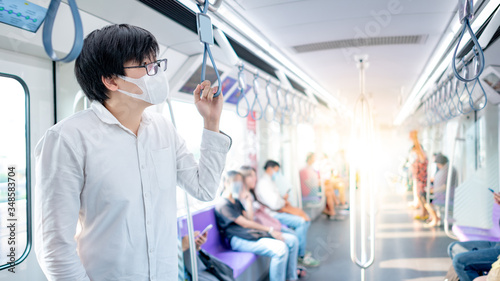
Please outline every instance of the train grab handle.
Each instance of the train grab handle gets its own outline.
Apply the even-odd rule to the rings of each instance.
[[[463,25],[462,29],[461,34],[457,43],[452,60],[452,65],[453,71],[457,79],[463,82],[471,82],[479,78],[483,71],[485,66],[484,54],[482,49],[475,34],[472,29],[470,23],[473,17],[473,0],[459,0],[459,15],[460,21]],[[457,55],[458,50],[461,42],[466,32],[468,32],[472,40],[473,44],[473,48],[475,48],[474,55],[476,62],[478,64],[475,75],[471,78],[461,76],[457,69],[456,63]]]
[[[70,7],[73,18],[75,32],[73,45],[69,53],[63,58],[58,58],[53,48],[52,41],[52,35],[55,18],[56,17],[61,0],[52,0],[49,6],[44,24],[43,31],[43,36],[42,40],[43,42],[44,48],[48,56],[54,61],[70,62],[77,58],[82,50],[83,44],[83,30],[82,23],[78,8],[75,0],[67,0]]]
[[[207,14],[210,4],[208,0],[204,2],[204,6],[199,6],[200,12],[196,14],[197,24],[197,29],[200,41],[204,46],[203,59],[201,73],[201,82],[205,81],[206,74],[207,58],[207,54],[208,54],[217,77],[218,85],[219,86],[217,91],[214,95],[215,98],[220,95],[222,88],[221,78],[211,51],[210,46],[214,44],[213,28],[212,24],[211,19]]]

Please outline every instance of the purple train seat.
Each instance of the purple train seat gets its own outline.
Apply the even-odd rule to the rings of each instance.
[[[500,241],[500,227],[499,223],[500,219],[500,206],[494,203],[492,217],[493,227],[490,229],[486,229],[471,227],[461,226],[454,224],[452,230],[459,239],[461,241],[486,240],[484,241]]]
[[[252,253],[246,252],[236,252],[224,247],[217,225],[213,206],[198,211],[192,214],[194,230],[202,231],[207,225],[212,224],[213,228],[208,231],[208,238],[206,243],[201,247],[206,251],[222,261],[233,269],[234,278],[236,278],[240,275],[253,263],[257,260],[258,256]],[[184,237],[188,233],[186,217],[180,217],[178,223],[179,234]]]

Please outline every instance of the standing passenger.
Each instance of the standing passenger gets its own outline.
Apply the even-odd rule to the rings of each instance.
[[[212,87],[206,80],[194,89],[194,103],[204,122],[199,165],[171,123],[161,115],[144,110],[150,105],[164,103],[169,91],[166,75],[167,61],[157,58],[159,48],[156,39],[150,32],[135,26],[121,24],[107,26],[88,35],[75,65],[76,78],[87,97],[93,102],[90,109],[77,113],[53,126],[45,134],[36,147],[35,250],[40,265],[49,280],[76,280],[80,281],[99,280],[174,280],[178,278],[176,215],[176,185],[183,187],[194,197],[206,201],[214,199],[231,142],[230,138],[219,131],[219,122],[223,104],[223,96],[213,97],[217,89]],[[82,231],[74,238],[78,221]]]
[[[427,211],[425,207],[426,201],[427,172],[428,159],[422,147],[419,142],[418,138],[417,131],[413,131],[410,133],[410,137],[413,142],[412,152],[415,156],[415,159],[411,166],[412,175],[413,179],[413,187],[416,192],[418,206],[421,211],[421,213],[415,216],[414,219],[422,220],[426,220],[429,216]]]

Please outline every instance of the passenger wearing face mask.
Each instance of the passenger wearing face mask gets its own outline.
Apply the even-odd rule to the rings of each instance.
[[[231,139],[219,131],[219,122],[223,104],[223,96],[213,97],[217,89],[206,80],[194,89],[194,103],[204,121],[200,160],[198,164],[171,122],[159,114],[144,110],[152,105],[163,103],[169,94],[168,83],[166,76],[167,60],[157,58],[159,47],[155,38],[150,32],[135,26],[122,24],[108,26],[90,33],[85,39],[81,53],[75,63],[76,78],[87,98],[92,101],[91,108],[68,117],[47,130],[35,149],[36,167],[35,208],[40,211],[35,214],[35,250],[38,261],[48,280],[176,280],[177,275],[176,185],[181,186],[196,198],[206,201],[214,199],[225,164],[226,155],[231,145]],[[75,237],[77,222],[81,227],[81,232]]]
[[[238,199],[242,193],[243,181],[243,177],[239,172],[233,171],[229,171],[225,183],[225,198],[221,199],[215,208],[215,213],[218,227],[226,239],[232,250],[244,252],[251,252],[257,254],[271,257],[269,276],[269,281],[297,280],[297,265],[298,241],[295,235],[288,233],[283,233],[278,229],[258,223],[253,220],[253,213],[246,210]]]
[[[311,256],[311,253],[306,253],[307,233],[311,223],[309,217],[302,209],[294,207],[288,202],[288,195],[281,197],[277,187],[273,179],[279,172],[280,166],[278,162],[269,159],[264,166],[264,173],[256,184],[254,191],[257,200],[262,204],[269,208],[273,217],[277,219],[282,223],[294,229],[299,241],[299,263],[305,266],[319,266],[319,262]]]

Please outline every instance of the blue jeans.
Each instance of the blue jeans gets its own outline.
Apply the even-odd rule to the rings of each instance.
[[[461,281],[471,281],[477,277],[478,277],[480,272],[491,270],[491,265],[497,260],[500,253],[500,243],[485,241],[479,241],[457,242],[459,241],[451,243],[448,247],[448,253],[453,262],[454,268],[458,276]]]
[[[297,263],[298,241],[297,237],[295,235],[287,233],[282,233],[285,242],[271,238],[262,238],[256,241],[253,241],[242,239],[236,236],[232,237],[230,243],[233,250],[244,252],[251,252],[258,255],[262,255],[271,257],[270,269],[269,270],[270,281],[284,281],[286,275],[286,280],[297,280]]]
[[[299,241],[299,248],[298,254],[301,258],[305,255],[306,249],[307,237],[307,233],[311,223],[310,221],[305,221],[302,217],[293,215],[286,213],[277,213],[273,216],[277,219],[283,224],[287,225],[289,227],[293,228],[297,237]]]

